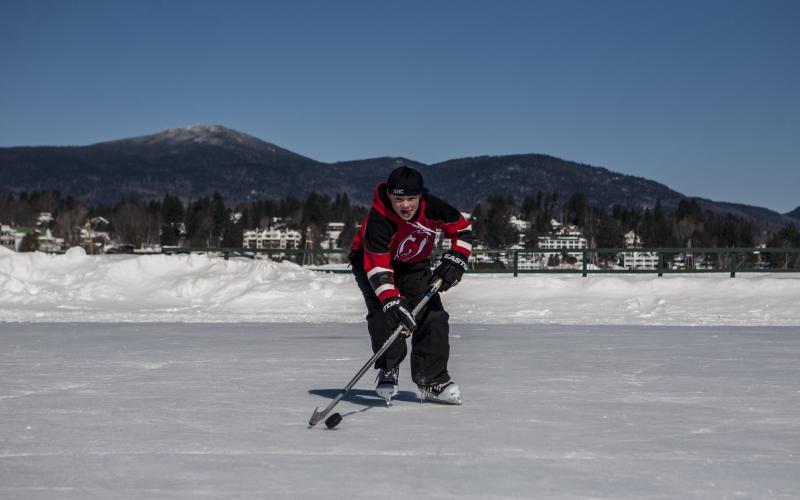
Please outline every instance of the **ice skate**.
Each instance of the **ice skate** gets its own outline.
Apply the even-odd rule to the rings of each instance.
[[[398,394],[399,365],[394,367],[394,368],[387,370],[380,369],[376,379],[376,393],[386,401],[386,405],[389,406],[391,402],[391,398]]]
[[[447,381],[447,382],[425,386],[418,386],[420,398],[423,401],[429,401],[439,403],[457,405],[461,405],[462,403],[459,386],[455,383],[451,381]]]

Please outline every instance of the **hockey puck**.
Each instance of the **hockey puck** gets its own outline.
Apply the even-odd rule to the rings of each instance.
[[[338,425],[342,420],[342,417],[340,413],[335,413],[331,415],[325,420],[325,424],[327,428],[332,429]]]

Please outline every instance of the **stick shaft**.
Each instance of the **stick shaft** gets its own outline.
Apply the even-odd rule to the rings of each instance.
[[[320,412],[316,408],[308,425],[313,426],[325,417],[343,398],[361,378],[377,359],[384,354],[402,333],[403,326],[399,325],[393,333],[381,347],[362,367],[339,394],[331,402],[325,409]],[[441,280],[436,280],[420,301],[411,312],[414,319],[426,305],[432,296],[437,292],[441,285]]]

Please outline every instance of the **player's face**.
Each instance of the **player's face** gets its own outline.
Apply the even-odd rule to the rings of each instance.
[[[419,206],[421,195],[407,196],[397,196],[392,194],[388,194],[389,199],[395,212],[404,220],[410,220],[416,212]]]

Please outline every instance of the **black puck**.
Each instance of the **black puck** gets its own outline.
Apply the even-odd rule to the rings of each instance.
[[[342,416],[338,413],[335,413],[331,415],[325,420],[325,424],[327,428],[332,429],[338,425],[342,420]]]

